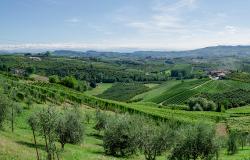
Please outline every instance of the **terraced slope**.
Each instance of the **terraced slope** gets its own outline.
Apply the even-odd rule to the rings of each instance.
[[[166,105],[173,104],[183,104],[190,98],[197,95],[204,93],[214,94],[219,93],[223,93],[236,90],[239,89],[250,90],[250,83],[228,80],[214,80],[204,79],[202,80],[197,80],[183,81],[185,82],[178,81],[166,83],[159,86],[148,92],[142,94],[135,97],[133,99],[142,97],[142,101],[150,102],[154,102],[154,103]],[[152,93],[155,96],[151,96]]]
[[[201,86],[206,83],[208,83],[209,79],[196,79],[192,80],[188,80],[180,81],[173,80],[175,81],[168,81],[165,83],[160,85],[148,92],[138,95],[132,99],[142,99],[142,101],[149,102],[153,102],[159,104],[160,104],[169,99],[171,99],[173,98],[177,100],[180,101],[181,104],[182,102],[183,101],[178,99],[180,98],[174,98],[179,95],[184,101],[189,95],[193,96],[192,95],[196,94],[196,91],[189,91],[191,90]],[[186,94],[184,93],[188,91],[188,93]],[[173,101],[175,100],[170,100]]]

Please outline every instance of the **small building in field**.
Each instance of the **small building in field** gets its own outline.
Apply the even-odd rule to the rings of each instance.
[[[230,71],[226,70],[214,70],[209,72],[210,77],[212,77],[212,78],[217,80],[222,79],[224,79],[229,72],[230,74]]]
[[[25,70],[23,69],[13,68],[9,71],[13,74],[17,75],[21,76],[19,75],[24,75],[25,74]]]
[[[32,60],[37,61],[41,61],[41,58],[39,57],[28,57]]]

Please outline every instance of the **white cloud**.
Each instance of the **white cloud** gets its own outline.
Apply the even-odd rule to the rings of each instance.
[[[234,26],[227,25],[229,26],[225,26],[225,31],[226,33],[235,34],[237,32],[237,28]]]
[[[182,9],[184,8],[188,9],[192,9],[195,8],[196,5],[195,4],[197,0],[179,0],[175,3],[169,4],[169,2],[165,0],[156,0],[156,4],[155,5],[152,9],[156,11],[165,12],[178,12]]]
[[[133,20],[133,18],[127,20],[126,19],[124,23],[128,26],[132,27],[136,29],[140,32],[143,32],[143,34],[163,34],[174,33],[178,33],[182,34],[187,25],[183,19],[182,14],[188,9],[193,9],[195,5],[196,0],[178,0],[177,2],[173,3],[169,3],[168,1],[162,0],[155,0],[153,5],[151,9],[152,13],[149,17],[146,18],[146,20]]]
[[[79,23],[81,20],[75,17],[72,18],[68,19],[67,18],[66,22],[71,23]]]

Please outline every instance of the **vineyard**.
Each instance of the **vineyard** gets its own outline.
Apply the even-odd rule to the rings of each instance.
[[[208,95],[210,96],[204,96],[210,99],[215,100],[217,103],[216,97],[221,97],[222,101],[227,97],[229,98],[229,97],[231,93],[235,93],[238,97],[237,99],[243,99],[248,100],[247,96],[243,92],[247,92],[250,88],[250,84],[248,83],[238,81],[228,80],[210,80],[205,79],[201,80],[195,80],[180,82],[182,81],[174,81],[163,84],[149,91],[139,95],[136,96],[132,99],[140,99],[141,101],[152,102],[165,105],[166,106],[173,104],[185,104],[189,98],[194,97]],[[164,89],[166,91],[161,91]],[[237,91],[238,94],[236,94]],[[154,96],[151,95],[153,94]],[[224,96],[225,98],[222,97]],[[215,98],[210,98],[213,97]]]
[[[2,84],[6,84],[7,87],[10,83],[11,86],[16,88],[24,97],[24,99],[32,98],[34,100],[38,103],[44,103],[47,101],[49,101],[56,104],[65,102],[70,103],[79,103],[88,105],[95,108],[99,108],[112,111],[119,112],[128,112],[132,113],[145,115],[157,120],[172,120],[177,121],[181,123],[190,123],[197,122],[202,119],[209,123],[211,122],[213,123],[224,119],[229,115],[220,113],[213,112],[209,113],[203,112],[193,112],[178,110],[174,110],[170,109],[162,108],[152,103],[145,103],[141,104],[133,103],[128,103],[130,104],[110,100],[106,100],[99,98],[87,95],[60,85],[41,82],[37,82],[33,83],[29,82],[17,81],[10,80],[1,76]],[[5,88],[10,90],[10,87]]]
[[[175,85],[167,90],[166,90],[161,94],[157,97],[152,98],[151,100],[152,102],[159,103],[163,102],[168,99],[174,96],[179,95],[179,94],[187,91],[188,90],[194,89],[194,88],[199,86],[208,81],[208,79],[202,79],[200,80],[199,79],[195,80],[183,81],[180,83]]]

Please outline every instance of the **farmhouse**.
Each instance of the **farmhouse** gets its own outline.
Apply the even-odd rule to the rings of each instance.
[[[35,61],[41,61],[41,58],[39,57],[28,57],[31,59]]]
[[[25,72],[25,70],[16,68],[13,68],[9,71],[13,74],[18,75],[23,75]]]
[[[209,74],[211,77],[218,80],[219,79],[224,79],[227,74],[230,73],[228,70],[212,70],[214,71],[210,71]]]

